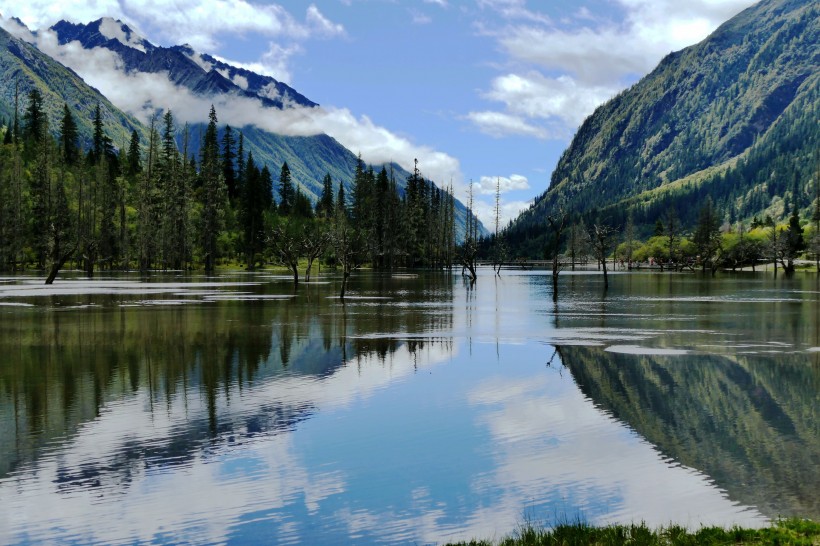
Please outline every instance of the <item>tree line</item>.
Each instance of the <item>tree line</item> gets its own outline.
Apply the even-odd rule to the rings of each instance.
[[[594,264],[603,272],[605,287],[608,283],[608,261],[615,267],[627,270],[650,267],[665,271],[699,270],[714,275],[718,269],[735,270],[750,267],[753,271],[761,264],[773,264],[775,276],[780,268],[787,276],[795,273],[797,260],[802,257],[814,260],[816,270],[820,274],[820,169],[814,185],[815,196],[810,219],[801,218],[795,205],[785,222],[778,223],[769,215],[754,218],[747,224],[741,221],[727,223],[708,195],[698,210],[696,225],[687,227],[681,220],[675,208],[670,207],[656,219],[653,232],[641,240],[632,211],[628,211],[625,224],[617,227],[611,219],[593,211],[584,215],[572,214],[561,207],[549,215],[540,240],[545,240],[543,256],[552,260],[554,297],[558,297],[557,280],[561,270]],[[480,241],[482,258],[497,260],[494,256],[507,252],[504,232]]]
[[[298,285],[301,265],[306,266],[305,277],[316,260],[341,268],[346,281],[352,271],[366,263],[377,269],[404,267],[451,267],[463,255],[455,236],[455,201],[451,188],[444,190],[422,176],[417,163],[403,188],[398,185],[392,171],[384,167],[377,172],[358,157],[349,196],[342,183],[325,176],[319,201],[314,205],[293,178],[286,162],[281,165],[276,181],[267,165],[258,165],[251,153],[245,153],[243,133],[228,126],[220,127],[213,106],[201,142],[192,143],[189,127],[178,128],[171,110],[151,120],[146,143],[135,130],[126,149],[117,150],[106,133],[100,104],[96,107],[90,144],[83,150],[73,112],[66,104],[57,131],[50,129],[39,90],[31,89],[20,120],[17,114],[5,125],[0,150],[0,270],[15,272],[28,269],[45,270],[49,284],[62,268],[72,264],[90,276],[97,270],[188,270],[197,268],[211,274],[219,265],[246,266],[249,270],[274,262],[288,267]]]

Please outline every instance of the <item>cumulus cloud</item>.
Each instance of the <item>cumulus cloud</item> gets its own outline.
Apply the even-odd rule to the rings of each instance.
[[[254,62],[246,63],[223,58],[213,54],[213,57],[227,64],[254,72],[258,74],[269,76],[281,82],[290,83],[292,79],[290,68],[291,58],[295,55],[303,53],[304,49],[300,44],[290,44],[286,46],[270,41],[268,50],[263,54],[258,61]]]
[[[478,182],[473,184],[472,190],[476,197],[473,201],[473,211],[488,230],[493,231],[496,220],[496,210],[495,203],[478,198],[478,196],[495,195],[498,185],[501,194],[519,190],[526,190],[530,188],[528,179],[524,175],[513,174],[508,177],[500,176],[482,176]],[[506,201],[502,197],[499,201],[499,227],[503,228],[529,206],[530,202],[518,201]]]
[[[508,112],[530,119],[541,118],[548,119],[557,118],[569,126],[577,126],[596,106],[617,93],[617,87],[604,85],[598,86],[583,86],[571,77],[564,75],[554,78],[548,78],[534,70],[521,74],[508,74],[493,79],[491,90],[484,94],[487,98],[504,103]]]
[[[494,111],[483,111],[479,112],[469,112],[465,118],[477,125],[482,132],[495,137],[503,137],[517,135],[527,136],[544,139],[549,137],[549,132],[545,129],[529,123],[521,116],[512,114]]]
[[[545,18],[528,12],[524,0],[480,0],[479,5],[494,12],[502,22],[493,28],[481,26],[481,32],[494,39],[507,55],[513,70],[492,80],[490,89],[483,94],[485,98],[502,103],[504,108],[502,112],[485,111],[467,115],[481,130],[495,136],[522,135],[544,138],[555,132],[544,128],[543,120],[554,120],[571,131],[600,104],[653,68],[664,55],[702,40],[722,22],[752,4],[755,0],[695,0],[688,2],[673,0],[616,0],[621,13],[614,17],[601,16],[582,6],[578,10],[574,21],[566,22],[559,26]]]
[[[512,219],[516,218],[521,212],[525,210],[531,205],[531,201],[527,202],[523,201],[507,201],[501,200],[499,214],[499,222],[500,228],[506,227]],[[478,200],[474,200],[473,205],[473,211],[476,216],[489,231],[493,232],[495,224],[495,207],[494,203]]]
[[[488,195],[494,195],[498,189],[501,194],[517,190],[525,190],[530,188],[527,177],[517,174],[513,174],[508,177],[496,176],[482,176],[479,182],[476,186],[477,191],[481,194]]]

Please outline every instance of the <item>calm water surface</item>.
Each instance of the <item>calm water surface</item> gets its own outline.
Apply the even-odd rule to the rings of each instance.
[[[526,519],[543,524],[580,517],[595,523],[645,521],[651,525],[764,525],[772,518],[795,515],[820,519],[820,290],[815,275],[777,280],[763,274],[706,279],[697,275],[643,274],[613,275],[606,294],[599,274],[562,275],[559,304],[552,303],[550,276],[542,272],[505,271],[500,279],[485,270],[473,289],[456,274],[356,274],[346,305],[334,297],[339,280],[331,274],[294,291],[288,279],[261,273],[198,277],[68,279],[47,288],[31,276],[0,279],[0,543],[107,543],[430,544],[469,538],[501,538]]]

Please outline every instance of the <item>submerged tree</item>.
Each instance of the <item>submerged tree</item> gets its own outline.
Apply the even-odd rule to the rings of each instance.
[[[590,231],[590,239],[593,252],[601,267],[603,272],[604,282],[604,288],[608,289],[608,279],[607,260],[612,248],[616,231],[613,227],[600,223],[594,223]]]
[[[473,215],[473,184],[471,180],[469,187],[468,194],[468,205],[465,238],[461,251],[462,275],[464,270],[468,270],[471,283],[475,282],[477,278],[477,273],[476,269],[478,249],[477,240],[477,221]]]
[[[552,232],[553,257],[552,258],[552,275],[553,297],[554,302],[558,300],[558,279],[560,271],[563,266],[559,254],[562,235],[567,223],[568,215],[561,205],[554,215],[550,215],[547,219]]]

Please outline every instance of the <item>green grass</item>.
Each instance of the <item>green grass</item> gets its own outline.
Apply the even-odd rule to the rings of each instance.
[[[820,523],[797,519],[780,520],[769,527],[758,529],[704,527],[692,532],[682,527],[673,526],[652,530],[644,524],[616,525],[597,527],[582,522],[558,525],[550,529],[539,529],[528,524],[512,535],[497,542],[482,540],[475,540],[456,544],[475,546],[567,546],[595,545],[602,546],[613,545],[658,546],[721,545],[795,545],[820,546]]]

